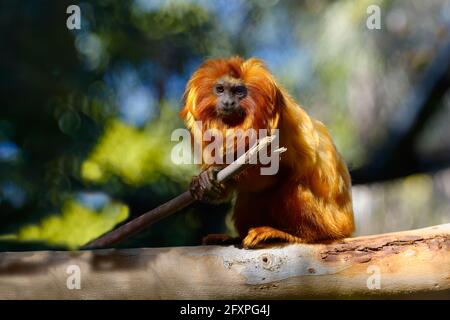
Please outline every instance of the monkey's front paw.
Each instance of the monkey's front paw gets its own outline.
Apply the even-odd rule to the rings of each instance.
[[[254,228],[249,229],[248,233],[242,242],[243,248],[253,248],[260,247],[269,240],[273,240],[291,243],[303,243],[304,241],[300,238],[283,231],[271,227],[265,226]]]
[[[211,167],[205,171],[201,172],[199,176],[193,177],[190,184],[189,189],[194,199],[205,202],[210,203],[220,203],[227,199],[227,191],[225,185],[217,181],[217,174],[220,170],[220,168],[215,168]]]
[[[242,242],[243,247],[246,248],[255,248],[260,246],[268,239],[273,238],[274,232],[275,230],[269,227],[256,227],[258,228],[253,228],[249,229],[247,235]]]

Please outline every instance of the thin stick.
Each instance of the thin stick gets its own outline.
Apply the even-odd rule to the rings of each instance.
[[[141,231],[152,224],[192,204],[195,200],[188,190],[180,195],[156,208],[149,211],[121,226],[115,230],[111,231],[82,247],[82,249],[89,249],[109,247],[118,243]],[[256,158],[260,151],[271,144],[275,136],[266,136],[258,141],[255,145],[233,162],[218,173],[217,178],[219,182],[224,182],[230,179],[242,171],[249,166],[256,163]],[[279,154],[287,150],[286,148],[279,148],[273,152]]]

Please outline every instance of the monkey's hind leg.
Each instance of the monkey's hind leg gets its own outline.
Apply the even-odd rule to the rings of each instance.
[[[278,240],[282,242],[295,243],[303,243],[304,241],[300,238],[292,235],[283,231],[271,227],[265,226],[261,226],[263,227],[258,227],[249,229],[248,233],[242,242],[243,247],[248,248],[254,248],[259,246],[268,240]]]
[[[202,243],[204,245],[227,245],[240,244],[240,243],[242,239],[238,237],[232,237],[228,235],[224,234],[210,234],[204,237],[203,236]]]

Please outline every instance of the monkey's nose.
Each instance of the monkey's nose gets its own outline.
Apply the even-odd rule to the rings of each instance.
[[[227,110],[231,110],[232,109],[236,106],[236,102],[232,100],[227,100],[229,101],[224,101],[222,104],[223,109]]]

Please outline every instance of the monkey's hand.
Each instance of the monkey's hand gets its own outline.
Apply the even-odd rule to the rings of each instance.
[[[201,172],[199,176],[194,176],[191,181],[189,188],[189,190],[194,199],[204,202],[208,203],[217,204],[228,201],[229,195],[229,191],[224,184],[217,181],[217,175],[221,168],[210,167],[210,168],[202,172]]]

